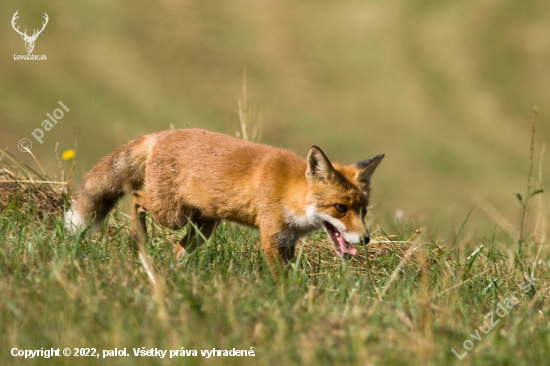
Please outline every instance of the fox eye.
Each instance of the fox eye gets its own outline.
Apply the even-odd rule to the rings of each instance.
[[[339,212],[342,213],[346,213],[347,211],[347,207],[344,205],[340,204],[336,204],[335,206],[334,204],[335,209]]]

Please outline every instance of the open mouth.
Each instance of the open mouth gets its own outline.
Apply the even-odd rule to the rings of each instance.
[[[353,247],[345,240],[343,236],[333,225],[326,221],[324,221],[324,228],[330,239],[330,240],[339,256],[342,257],[344,256],[344,253],[353,256],[355,256],[357,252],[357,249]]]

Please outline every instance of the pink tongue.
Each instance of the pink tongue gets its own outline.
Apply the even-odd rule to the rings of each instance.
[[[355,256],[357,251],[357,249],[349,245],[342,235],[337,235],[337,240],[340,246],[340,248],[343,253],[347,253],[353,256]]]

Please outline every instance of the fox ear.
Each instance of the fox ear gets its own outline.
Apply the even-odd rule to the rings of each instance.
[[[382,154],[373,158],[360,161],[354,164],[360,169],[357,178],[361,183],[367,187],[369,186],[371,176],[382,160],[386,154]]]
[[[334,168],[329,160],[321,150],[316,146],[312,146],[308,154],[307,159],[307,163],[306,178],[311,182],[318,182],[327,183],[334,175]]]

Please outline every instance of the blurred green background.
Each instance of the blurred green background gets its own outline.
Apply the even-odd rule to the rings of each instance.
[[[525,191],[529,162],[530,120],[534,104],[538,106],[536,161],[537,175],[540,151],[550,132],[550,2],[537,0],[437,1],[287,1],[260,0],[206,1],[136,0],[131,2],[113,1],[5,1],[0,2],[0,145],[30,164],[34,164],[28,154],[20,152],[16,143],[23,137],[31,139],[34,153],[52,176],[59,175],[54,150],[58,141],[60,152],[73,148],[75,130],[80,130],[77,153],[77,182],[96,161],[122,143],[146,133],[185,125],[232,133],[237,119],[237,100],[241,97],[243,68],[247,71],[248,101],[263,113],[262,142],[286,148],[305,156],[311,144],[319,145],[332,160],[346,164],[384,152],[387,156],[374,178],[372,203],[376,203],[375,215],[393,216],[398,208],[418,226],[428,219],[462,222],[478,194],[493,205],[513,225],[517,225],[519,208],[515,194]],[[13,55],[26,55],[23,39],[11,28],[11,18],[18,9],[20,30],[40,28],[44,11],[49,15],[49,23],[36,42],[33,54],[47,54],[47,61],[15,61]],[[38,144],[30,134],[56,108],[60,99],[71,111]],[[478,223],[494,224],[490,217],[477,208],[473,214]],[[550,170],[542,169],[547,181]]]

